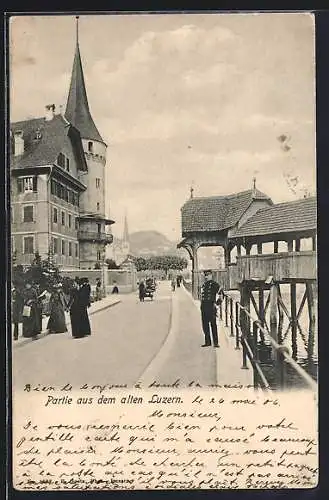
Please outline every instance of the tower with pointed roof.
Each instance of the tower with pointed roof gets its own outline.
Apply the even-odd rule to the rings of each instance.
[[[90,111],[87,95],[79,44],[78,15],[76,21],[76,46],[69,91],[65,113],[65,118],[79,130],[81,137],[85,156],[89,171],[83,177],[83,181],[87,188],[80,198],[79,236],[80,248],[80,267],[84,269],[94,268],[96,263],[100,263],[103,259],[105,254],[105,247],[111,240],[105,230],[105,226],[114,223],[105,217],[105,171],[107,146],[95,124]]]
[[[128,227],[127,214],[125,214],[124,223],[123,237],[122,244],[122,252],[128,256],[130,249],[129,234]]]

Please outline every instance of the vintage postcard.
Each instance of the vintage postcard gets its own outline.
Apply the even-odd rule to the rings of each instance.
[[[9,24],[10,137],[8,171],[10,176],[11,246],[12,444],[12,486],[18,490],[41,490],[310,489],[318,485],[318,346],[315,110],[315,25],[312,13],[250,13],[236,13],[13,15]]]

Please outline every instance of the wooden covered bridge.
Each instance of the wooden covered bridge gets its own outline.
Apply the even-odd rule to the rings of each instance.
[[[262,378],[258,364],[260,358],[269,357],[276,362],[276,377],[279,384],[284,385],[283,363],[289,360],[299,370],[296,362],[298,355],[297,350],[298,340],[301,340],[306,351],[309,365],[313,365],[316,334],[317,288],[316,231],[317,221],[315,196],[290,202],[274,204],[270,198],[255,187],[250,190],[226,196],[196,198],[192,197],[181,208],[182,232],[183,239],[177,247],[186,249],[192,262],[192,293],[194,298],[198,299],[203,277],[198,267],[198,249],[208,246],[220,246],[224,248],[225,268],[214,270],[217,281],[221,284],[226,292],[225,305],[225,324],[230,327],[232,336],[237,335],[237,348],[242,341],[243,346],[244,366],[248,356],[255,370],[256,383],[260,383]],[[231,254],[235,248],[236,260],[232,263]],[[288,335],[291,342],[288,350],[286,340]]]

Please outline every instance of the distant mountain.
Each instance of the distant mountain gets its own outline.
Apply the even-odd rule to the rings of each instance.
[[[181,251],[176,248],[177,242],[171,241],[164,235],[157,231],[140,231],[129,234],[130,247],[130,251],[133,255],[138,256],[160,255],[169,254],[181,255]]]

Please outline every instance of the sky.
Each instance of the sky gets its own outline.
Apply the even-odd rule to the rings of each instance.
[[[248,14],[81,15],[79,21],[79,42],[90,109],[98,130],[107,144],[106,184],[107,214],[117,222],[112,227],[113,235],[122,236],[125,212],[128,219],[129,231],[158,230],[173,241],[181,238],[180,208],[189,197],[191,185],[195,196],[223,195],[250,189],[255,176],[257,188],[269,195],[274,202],[288,201],[303,197],[305,190],[316,193],[314,21],[312,15],[305,13]],[[75,15],[56,16],[17,16],[11,19],[10,34],[10,120],[14,121],[43,116],[45,105],[52,103],[65,109],[75,49]]]

